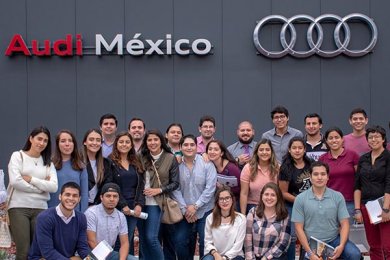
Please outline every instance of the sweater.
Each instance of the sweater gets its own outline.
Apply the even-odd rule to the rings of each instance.
[[[52,162],[49,167],[44,165],[42,157],[36,158],[31,157],[22,151],[17,151],[12,154],[8,167],[10,185],[13,187],[13,193],[10,201],[9,208],[26,208],[47,209],[48,207],[47,202],[50,197],[49,192],[56,192],[58,187],[56,170]],[[22,178],[23,175],[27,175],[32,177],[30,183],[29,183]],[[45,179],[51,177],[47,180]]]
[[[83,213],[88,207],[88,175],[86,169],[79,171],[72,168],[71,161],[69,160],[67,161],[63,161],[62,168],[57,171],[58,184],[58,188],[57,192],[50,194],[50,199],[48,202],[48,207],[56,207],[60,203],[59,198],[60,193],[63,185],[68,182],[75,182],[80,186],[81,190],[81,200],[79,204],[75,209]]]
[[[89,254],[90,250],[88,246],[86,233],[87,227],[87,221],[85,215],[75,210],[75,215],[67,225],[58,215],[55,207],[53,207],[40,213],[37,218],[36,224],[36,228],[32,244],[31,245],[28,258],[32,260],[44,258],[47,260],[64,260],[74,256],[76,250],[82,259],[86,257]]]

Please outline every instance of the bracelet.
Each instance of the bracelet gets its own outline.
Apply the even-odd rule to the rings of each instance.
[[[357,213],[361,213],[361,209],[354,209],[355,215]]]
[[[214,253],[218,252],[214,249],[212,249],[211,251],[210,249],[210,253],[209,251],[210,255],[212,255],[213,257]]]
[[[311,250],[307,252],[307,254],[309,258],[314,254],[313,251],[311,251]]]

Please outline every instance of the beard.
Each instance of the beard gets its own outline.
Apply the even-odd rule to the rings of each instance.
[[[244,140],[239,137],[240,138],[238,138],[241,143],[244,144],[249,144],[253,141],[254,137],[253,136],[247,140]]]

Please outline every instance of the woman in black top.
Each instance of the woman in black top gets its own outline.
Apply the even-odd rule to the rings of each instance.
[[[361,156],[358,166],[355,181],[354,195],[355,209],[355,218],[359,223],[364,222],[367,240],[370,247],[370,259],[375,260],[390,259],[390,212],[389,208],[390,204],[390,152],[385,149],[386,145],[386,134],[385,129],[379,126],[375,126],[367,129],[366,136],[371,151]],[[365,204],[368,201],[376,200],[384,195],[383,207],[381,216],[383,221],[377,225],[371,224]]]
[[[145,186],[144,177],[144,171],[141,163],[136,154],[133,143],[133,139],[127,131],[119,133],[115,139],[113,146],[113,151],[109,157],[112,161],[113,169],[113,178],[115,183],[118,184],[121,190],[121,196],[117,208],[125,214],[128,227],[128,234],[130,246],[130,254],[134,254],[133,241],[133,236],[137,221],[137,217],[139,217],[145,202],[145,198],[143,194],[144,184]],[[119,240],[114,247],[120,246]]]
[[[286,206],[289,212],[291,218],[292,209],[295,198],[297,195],[311,187],[310,176],[310,167],[312,160],[307,157],[304,139],[301,137],[293,137],[290,141],[288,147],[288,152],[283,159],[283,161],[280,169],[279,182],[279,186],[282,192],[284,200],[286,201]],[[295,250],[296,238],[294,225],[291,225],[291,241],[287,255],[288,259],[295,259]]]

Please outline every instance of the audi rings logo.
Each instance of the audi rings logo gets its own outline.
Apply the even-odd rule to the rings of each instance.
[[[316,54],[322,57],[334,57],[340,54],[344,54],[351,57],[357,57],[364,56],[372,50],[376,44],[378,35],[378,30],[373,20],[365,15],[357,13],[355,13],[342,17],[332,14],[325,14],[315,18],[302,14],[294,16],[288,19],[280,15],[271,15],[266,17],[259,21],[253,32],[254,45],[261,54],[269,58],[281,58],[288,54],[297,58],[305,58]],[[265,25],[274,22],[282,22],[282,27],[280,33],[280,42],[282,47],[282,51],[274,51],[265,49],[261,44],[259,38],[259,33],[264,26]],[[369,43],[365,48],[357,50],[348,49],[351,37],[351,33],[348,21],[355,20],[365,23],[369,28],[371,32],[371,38]],[[303,22],[301,21],[310,23],[306,37],[310,50],[300,51],[294,50],[297,38],[297,33],[293,22]],[[321,22],[337,22],[334,32],[334,39],[337,49],[333,50],[325,50],[321,49],[324,37],[324,33]],[[316,30],[317,38],[313,37],[313,31]],[[290,39],[286,38],[287,31],[289,31]],[[343,40],[340,36],[342,30],[344,34]]]

